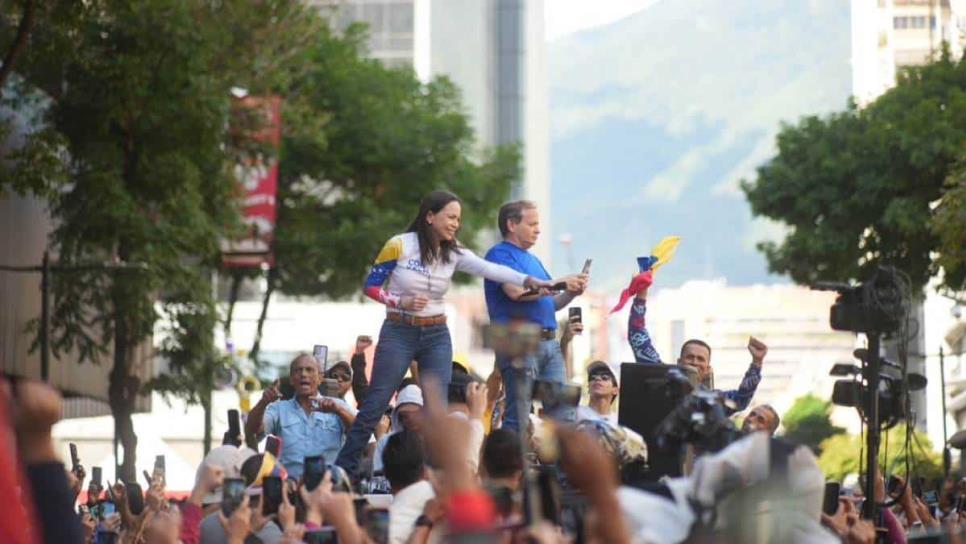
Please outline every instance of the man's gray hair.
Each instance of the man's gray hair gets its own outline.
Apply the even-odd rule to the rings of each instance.
[[[300,352],[294,357],[290,363],[289,368],[289,374],[291,375],[294,370],[296,365],[298,361],[304,357],[310,358],[316,365],[319,371],[322,372],[322,367],[312,354],[305,352]]]
[[[522,219],[523,211],[527,209],[536,209],[537,207],[533,201],[525,200],[519,200],[504,204],[499,210],[498,219],[498,224],[500,232],[504,239],[510,233],[506,222],[511,221],[518,224]]]

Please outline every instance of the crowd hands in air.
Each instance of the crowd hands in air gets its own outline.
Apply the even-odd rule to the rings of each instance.
[[[617,397],[635,393],[633,387],[621,389],[618,367],[601,360],[587,363],[585,380],[575,375],[569,345],[584,330],[579,311],[559,326],[554,315],[584,293],[591,281],[589,260],[582,271],[554,280],[530,251],[540,234],[536,205],[522,200],[502,206],[497,224],[504,239],[480,259],[456,242],[462,209],[458,198],[448,192],[427,194],[409,230],[387,241],[363,287],[366,295],[386,306],[386,318],[377,341],[360,335],[351,359],[330,365],[304,352],[290,361],[288,381],[268,384],[251,410],[200,463],[191,493],[177,499],[166,489],[163,461],[143,481],[108,482],[85,471],[82,449],[66,468],[50,434],[62,411],[60,395],[44,383],[2,381],[0,421],[11,440],[0,441],[0,481],[13,499],[0,512],[0,541],[13,543],[230,544],[251,543],[493,543],[838,542],[907,542],[921,534],[941,534],[950,542],[963,542],[965,483],[945,482],[932,505],[906,484],[886,486],[877,475],[877,519],[863,519],[860,489],[830,495],[812,450],[775,437],[781,417],[769,404],[752,405],[769,347],[757,338],[748,339],[749,366],[736,389],[717,389],[713,380],[712,346],[698,338],[685,341],[671,369],[680,369],[688,384],[686,399],[705,399],[701,438],[686,428],[681,442],[659,447],[683,457],[680,474],[654,477],[656,450],[616,416]],[[491,323],[529,322],[539,330],[539,344],[522,356],[497,353],[493,371],[485,379],[454,359],[442,301],[455,270],[483,276]],[[633,300],[626,334],[637,364],[663,364],[646,328],[647,294],[657,268],[667,260],[667,245],[638,261],[640,267],[617,307]],[[586,405],[561,401],[579,380],[586,384]],[[708,421],[729,437],[710,448]],[[534,383],[550,386],[538,400]],[[683,426],[698,420],[686,412]]]

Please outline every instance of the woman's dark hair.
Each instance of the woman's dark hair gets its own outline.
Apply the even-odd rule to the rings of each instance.
[[[426,217],[429,212],[437,213],[451,202],[461,203],[460,199],[454,194],[447,191],[433,191],[424,196],[420,204],[419,212],[408,228],[406,232],[415,232],[418,238],[421,256],[421,260],[424,265],[429,265],[438,261],[449,264],[451,253],[460,253],[458,241],[454,240],[449,241],[438,241],[438,248],[435,243],[435,235],[432,231],[432,227],[426,222]]]

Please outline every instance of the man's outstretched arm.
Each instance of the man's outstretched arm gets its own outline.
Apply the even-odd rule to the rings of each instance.
[[[660,357],[647,330],[645,318],[646,312],[646,291],[637,295],[633,302],[629,316],[628,323],[628,341],[633,352],[636,362],[641,363],[661,363]]]

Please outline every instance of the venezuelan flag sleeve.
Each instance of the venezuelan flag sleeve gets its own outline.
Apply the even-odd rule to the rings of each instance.
[[[393,272],[402,253],[403,242],[401,237],[397,236],[390,239],[384,246],[378,255],[365,281],[364,290],[365,295],[374,300],[390,307],[397,307],[400,301],[400,297],[385,290],[384,286]]]

